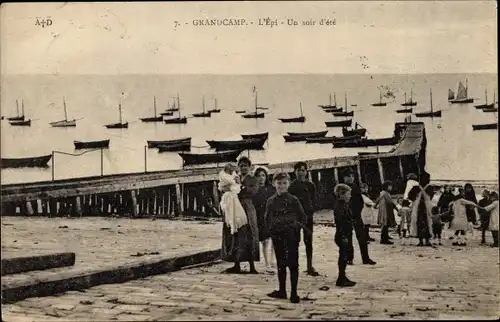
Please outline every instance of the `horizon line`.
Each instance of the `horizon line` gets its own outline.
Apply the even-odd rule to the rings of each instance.
[[[283,73],[236,73],[232,74],[224,73],[22,73],[0,74],[0,77],[15,76],[150,76],[154,75],[163,76],[197,76],[201,75],[214,76],[265,76],[288,75],[309,75],[314,76],[343,75],[369,76],[380,75],[425,75],[429,74],[436,75],[469,74],[469,75],[480,74],[498,74],[498,72],[423,72],[401,73],[382,73],[378,72],[374,73],[359,73],[355,72],[353,73],[343,72],[321,73],[285,72]]]

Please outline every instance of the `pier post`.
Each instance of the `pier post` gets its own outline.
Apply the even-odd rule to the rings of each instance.
[[[27,200],[29,201],[26,201],[26,209],[29,216],[33,216],[34,214],[33,206],[31,202],[31,201]]]
[[[336,166],[334,169],[334,174],[335,184],[339,184],[339,176],[338,169]]]
[[[359,184],[361,184],[363,182],[361,174],[361,169],[360,164],[358,161],[356,165],[357,171]]]
[[[83,214],[82,208],[81,205],[81,197],[79,196],[77,196],[75,201],[76,211],[77,215],[81,217]]]
[[[183,203],[183,197],[180,184],[179,183],[175,185],[176,193],[176,199],[178,215],[182,214],[184,212]]]
[[[385,179],[384,181],[384,172],[382,162],[380,158],[377,158],[377,162],[380,176],[381,183],[384,183]]]
[[[138,206],[137,201],[137,199],[135,190],[131,190],[130,193],[131,193],[132,205],[132,213],[134,217],[137,217],[138,213],[137,206]]]
[[[400,157],[402,156],[398,157],[399,169],[400,169],[401,177],[403,178],[403,182],[405,177],[404,175],[404,172],[402,162],[402,157]]]

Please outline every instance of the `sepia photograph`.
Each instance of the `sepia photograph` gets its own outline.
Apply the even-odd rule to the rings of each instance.
[[[500,316],[497,1],[474,1],[365,1],[170,1],[148,2],[9,2],[0,4],[0,120],[1,307],[2,321],[331,320],[497,320]]]

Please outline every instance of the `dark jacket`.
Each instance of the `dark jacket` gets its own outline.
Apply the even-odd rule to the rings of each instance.
[[[312,216],[316,208],[316,188],[313,182],[307,180],[305,181],[294,180],[292,181],[288,190],[289,193],[298,198],[301,204],[303,209],[308,216]]]
[[[300,228],[304,226],[306,221],[306,216],[299,200],[294,196],[287,192],[281,195],[275,194],[267,200],[265,216],[268,230],[271,235],[274,233],[289,232],[300,232]]]
[[[352,234],[353,224],[353,217],[351,212],[351,208],[348,203],[343,200],[337,200],[334,209],[334,218],[336,229],[336,234],[339,235],[339,234],[344,235]]]
[[[349,204],[352,215],[355,218],[361,218],[361,213],[363,209],[364,205],[364,200],[363,202],[362,194],[360,189],[357,185],[353,183],[354,184],[348,184],[348,185],[351,189],[351,198]]]

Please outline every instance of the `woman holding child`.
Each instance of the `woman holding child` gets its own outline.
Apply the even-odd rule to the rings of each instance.
[[[224,192],[221,202],[221,206],[225,218],[230,217],[229,220],[225,220],[223,227],[222,256],[223,260],[230,262],[235,262],[234,266],[226,270],[226,273],[241,273],[241,262],[249,262],[250,268],[250,273],[254,274],[258,273],[255,268],[254,262],[259,260],[260,256],[259,251],[259,241],[256,211],[252,200],[256,190],[256,180],[250,173],[251,162],[247,157],[242,157],[238,162],[240,176],[235,175],[237,168],[227,164],[225,168],[219,175],[219,189]],[[232,200],[229,206],[224,202],[226,193],[231,194],[230,200]],[[233,209],[240,209],[240,205],[245,215],[244,219],[240,216],[241,212]],[[238,184],[238,180],[242,184],[237,188],[226,188]],[[227,177],[230,172],[234,179],[235,183]],[[237,194],[238,200],[234,200],[234,194]],[[233,228],[231,222],[235,222],[235,227],[237,230]],[[235,211],[236,215],[230,215]],[[237,218],[237,220],[231,220],[231,218]]]

